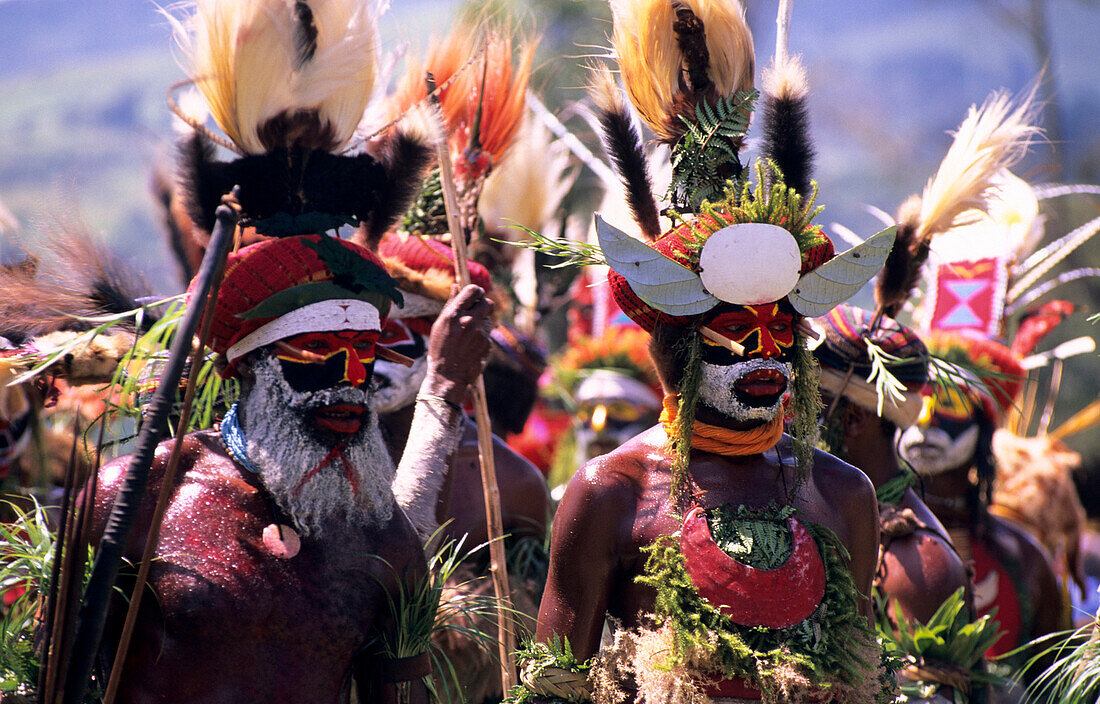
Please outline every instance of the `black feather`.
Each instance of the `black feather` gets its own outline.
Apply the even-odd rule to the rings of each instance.
[[[929,253],[929,246],[916,238],[916,223],[903,221],[899,223],[894,245],[878,275],[875,287],[875,296],[877,307],[890,317],[895,319],[919,282],[921,269]]]
[[[655,240],[661,233],[657,204],[653,191],[650,173],[640,134],[624,110],[598,108],[596,112],[603,132],[604,147],[615,167],[626,191],[627,201],[634,218],[644,236],[650,240]]]
[[[315,25],[313,13],[307,2],[301,0],[297,0],[294,4],[295,23],[294,36],[296,55],[295,69],[299,69],[305,64],[312,60],[317,48],[318,31]]]
[[[434,160],[434,151],[429,143],[399,130],[384,147],[383,161],[384,177],[373,184],[371,189],[364,188],[361,192],[363,200],[360,206],[366,226],[368,246],[374,248],[382,237],[407,210],[417,195]]]
[[[809,117],[804,95],[797,97],[786,96],[778,98],[771,95],[765,95],[763,101],[763,156],[773,160],[779,167],[786,183],[804,196],[810,193],[815,152],[809,133]]]
[[[196,225],[208,233],[212,231],[215,221],[214,212],[221,203],[222,197],[231,191],[236,181],[232,164],[215,160],[215,144],[204,135],[196,131],[180,143],[178,177],[183,203],[188,215]]]

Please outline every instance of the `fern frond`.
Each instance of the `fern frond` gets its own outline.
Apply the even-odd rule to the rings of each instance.
[[[516,228],[524,231],[531,239],[527,241],[515,241],[496,239],[492,241],[528,249],[538,252],[566,260],[549,268],[562,268],[576,266],[606,265],[606,260],[599,246],[573,240],[552,238],[518,224]]]

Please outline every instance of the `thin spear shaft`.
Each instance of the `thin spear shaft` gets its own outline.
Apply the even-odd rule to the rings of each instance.
[[[191,358],[191,365],[180,416],[177,425],[174,443],[167,464],[135,584],[131,596],[104,698],[104,704],[113,704],[117,693],[148,577],[163,520],[170,498],[174,493],[184,436],[188,427],[204,350],[209,339],[214,316],[214,307],[224,271],[225,258],[221,258],[215,271],[210,291],[206,299],[205,313],[200,334]]]
[[[497,615],[499,650],[503,690],[506,695],[516,683],[514,635],[507,615],[512,611],[503,537],[503,527],[500,494],[495,471],[492,433],[484,387],[483,377],[479,376],[472,390],[478,437],[478,449],[481,471],[490,553],[490,569],[497,601]],[[453,172],[446,140],[441,138],[436,145],[440,171],[440,178],[455,257],[456,278],[462,286],[470,284],[466,247],[466,233],[461,224]],[[438,100],[434,95],[434,78],[428,74],[428,92],[434,96],[432,103],[438,120],[440,116]]]
[[[149,417],[143,427],[100,543],[79,616],[79,623],[73,645],[73,655],[65,681],[63,704],[77,704],[82,700],[105,627],[109,598],[114,587],[123,555],[131,536],[134,520],[143,500],[151,465],[159,439],[159,427],[169,411],[205,305],[189,306],[180,323],[164,373],[149,407]],[[215,272],[227,255],[235,227],[236,218],[229,206],[220,206],[216,213],[217,222],[197,277],[192,300],[205,301],[212,285]]]

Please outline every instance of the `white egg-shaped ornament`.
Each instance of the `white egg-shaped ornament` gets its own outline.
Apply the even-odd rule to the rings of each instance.
[[[758,305],[783,299],[799,281],[802,262],[796,239],[785,228],[765,223],[742,223],[725,227],[712,234],[703,245],[699,260],[701,280],[707,291],[720,300],[737,305]]]

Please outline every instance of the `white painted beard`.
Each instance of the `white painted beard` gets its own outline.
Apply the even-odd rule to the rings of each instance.
[[[981,428],[976,424],[968,426],[957,438],[952,438],[947,432],[937,427],[922,428],[914,425],[898,433],[899,454],[919,473],[926,476],[935,476],[960,467],[969,466],[972,462],[976,451]]]
[[[259,468],[264,485],[281,508],[291,516],[302,535],[319,534],[324,523],[342,517],[348,525],[380,526],[392,519],[394,500],[391,488],[395,468],[384,443],[376,413],[370,411],[370,394],[364,390],[345,386],[314,392],[297,392],[289,386],[275,357],[264,350],[253,365],[255,380],[249,392],[241,397],[238,407],[249,459]],[[337,403],[361,405],[367,408],[360,431],[348,437],[341,451],[333,452],[336,445],[314,426],[313,409]],[[306,478],[313,468],[319,468],[313,476]]]
[[[768,359],[751,359],[730,365],[714,365],[702,362],[702,377],[699,390],[699,400],[722,415],[737,421],[772,421],[782,410],[784,394],[780,394],[774,403],[766,406],[751,406],[738,399],[733,385],[740,379],[751,372],[769,369],[778,371],[787,380],[788,389],[793,375],[793,368],[791,364]]]
[[[379,414],[390,413],[412,404],[426,376],[427,355],[414,359],[411,367],[379,359],[375,361],[372,385],[371,409]]]

